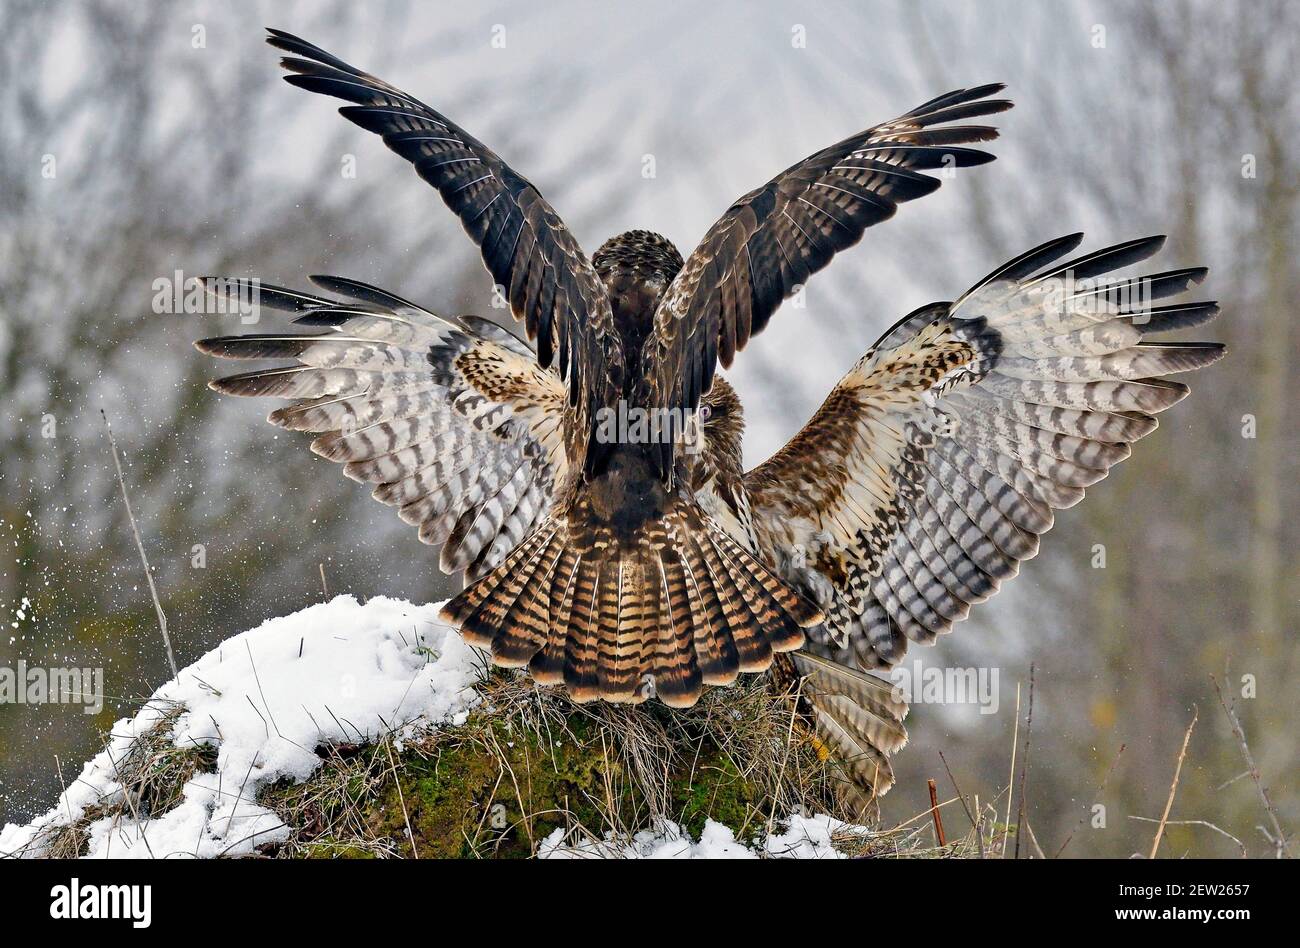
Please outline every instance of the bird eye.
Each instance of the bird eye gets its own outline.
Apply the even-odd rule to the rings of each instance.
[[[701,421],[705,421],[709,420],[712,414],[712,410],[710,406],[706,405],[701,405],[699,412],[699,417]]]

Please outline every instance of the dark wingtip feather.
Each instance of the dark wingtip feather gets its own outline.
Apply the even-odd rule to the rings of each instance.
[[[1174,304],[1152,308],[1134,313],[1131,323],[1145,334],[1167,332],[1198,327],[1212,321],[1220,315],[1220,308],[1216,300],[1183,304]]]
[[[279,59],[279,66],[292,74],[309,74],[318,69],[320,64],[316,62],[295,56],[284,56]]]
[[[1051,268],[1027,281],[1027,287],[1059,276],[1072,271],[1076,279],[1087,279],[1124,268],[1153,256],[1163,247],[1166,241],[1166,235],[1154,235],[1122,242],[1078,257]]]
[[[279,311],[299,313],[323,305],[331,305],[333,301],[276,285],[264,283],[257,279],[218,277],[207,276],[198,278],[206,293],[215,300],[230,299],[237,293],[236,300],[240,302],[249,301]]]
[[[965,102],[918,114],[912,117],[912,122],[922,127],[1002,113],[1012,108],[1013,104],[1009,99]]]
[[[287,83],[310,92],[331,96],[352,102],[363,104],[369,102],[375,91],[368,86],[358,90],[355,84],[349,84],[343,80],[332,76],[317,74],[301,74],[297,72],[292,72],[283,77]]]
[[[973,294],[991,283],[1002,280],[1020,280],[1077,248],[1085,236],[1081,231],[1047,241],[1023,253],[1001,265],[978,281],[952,304],[954,310]]]
[[[248,393],[249,383],[248,375],[243,374],[234,376],[229,376],[210,380],[206,386],[211,390],[226,395],[244,395]]]
[[[268,27],[265,41],[274,48],[357,74],[358,70],[319,47],[291,33]],[[280,65],[285,66],[283,58]]]
[[[923,103],[904,115],[904,118],[920,115],[952,106],[977,100],[1002,91],[1006,88],[1006,84],[1000,82],[987,84],[967,89],[959,89],[943,94]]]
[[[334,294],[383,308],[396,308],[407,307],[413,309],[421,308],[407,300],[387,291],[363,282],[336,276],[316,274],[308,276],[311,282],[322,289]]]

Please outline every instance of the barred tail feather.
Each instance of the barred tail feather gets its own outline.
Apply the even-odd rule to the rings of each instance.
[[[791,654],[795,670],[802,679],[798,693],[813,709],[814,733],[823,750],[844,772],[846,779],[846,796],[864,816],[875,812],[875,797],[883,795],[893,786],[893,775],[889,757],[905,746],[908,738],[902,722],[908,710],[907,704],[888,680],[874,675],[865,674],[800,650]]]
[[[494,664],[528,668],[541,684],[563,684],[575,701],[641,702],[653,694],[672,707],[689,707],[699,699],[704,685],[728,685],[740,673],[766,670],[774,655],[803,645],[803,627],[822,621],[821,613],[736,544],[695,505],[679,500],[659,519],[645,523],[631,540],[613,544],[591,542],[590,531],[558,516],[545,519],[500,565],[443,607],[443,619],[459,627],[467,641],[488,651]]]

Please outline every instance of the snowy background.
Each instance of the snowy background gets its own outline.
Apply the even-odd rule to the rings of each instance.
[[[956,295],[994,265],[1040,240],[1083,228],[1093,246],[1156,231],[1172,236],[1156,267],[1211,266],[1201,296],[1222,301],[1225,316],[1200,334],[1230,344],[1230,359],[1190,380],[1194,393],[1079,507],[1061,516],[1039,559],[924,660],[999,669],[1000,713],[928,705],[914,708],[885,818],[906,819],[927,805],[925,778],[945,780],[940,749],[966,792],[990,796],[1006,783],[1017,687],[1037,665],[1029,803],[1037,836],[1054,849],[1098,800],[1110,808],[1108,827],[1076,834],[1072,855],[1128,855],[1150,831],[1128,816],[1158,816],[1193,704],[1201,708],[1174,816],[1213,821],[1264,854],[1263,814],[1208,677],[1257,687],[1237,705],[1284,823],[1298,824],[1295,690],[1300,674],[1296,501],[1295,256],[1300,164],[1294,150],[1300,10],[1283,3],[1173,3],[1147,10],[1127,4],[592,4],[248,4],[6,1],[0,17],[0,575],[0,665],[104,666],[109,699],[98,717],[69,706],[0,706],[0,823],[45,812],[59,791],[55,754],[73,771],[96,753],[107,730],[168,678],[152,609],[113,477],[98,409],[111,416],[181,666],[198,659],[233,633],[316,602],[338,593],[432,602],[454,589],[407,526],[307,452],[305,440],[264,425],[265,405],[219,399],[202,385],[214,368],[189,347],[193,338],[241,328],[231,319],[153,313],[154,280],[219,272],[302,286],[308,273],[332,272],[380,284],[444,313],[489,312],[490,281],[455,219],[399,158],[334,113],[334,103],[285,86],[261,32],[269,24],[294,31],[445,110],[540,186],[587,249],[632,226],[659,230],[687,251],[731,200],[812,151],[954,87],[1004,80],[1017,109],[999,118],[998,159],[908,207],[808,284],[806,310],[785,309],[739,359],[733,377],[748,406],[747,461],[753,465],[781,445],[882,329],[919,304]],[[1211,831],[1172,827],[1173,851],[1232,856],[1237,847]],[[1123,743],[1128,745],[1100,797],[1097,789]],[[1094,569],[1095,544],[1105,544],[1106,569]]]

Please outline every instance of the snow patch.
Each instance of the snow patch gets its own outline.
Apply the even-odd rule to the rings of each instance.
[[[90,857],[241,856],[290,832],[271,811],[255,803],[260,789],[281,778],[303,781],[321,765],[315,747],[332,742],[368,742],[383,733],[409,734],[416,727],[463,719],[478,699],[474,686],[481,676],[482,661],[454,630],[437,620],[439,604],[421,605],[381,597],[361,603],[351,596],[340,596],[230,638],[158,690],[137,716],[115,724],[105,751],[88,763],[54,809],[26,826],[6,825],[0,833],[0,856],[22,850],[43,830],[77,821],[89,807],[121,797],[116,766],[136,736],[148,732],[170,709],[185,708],[174,727],[174,743],[181,748],[207,744],[218,748],[216,773],[198,773],[185,785],[183,803],[154,819],[100,819],[90,825]]]
[[[540,842],[538,858],[580,859],[587,858],[678,859],[754,859],[762,857],[804,859],[838,859],[844,856],[833,844],[834,835],[856,835],[869,832],[865,828],[842,822],[826,815],[810,817],[796,815],[791,817],[785,829],[747,842],[738,841],[733,830],[718,822],[707,820],[698,840],[694,839],[675,822],[664,819],[651,828],[637,833],[630,839],[619,840],[609,836],[600,841],[592,840],[566,841],[566,830],[557,829]]]

